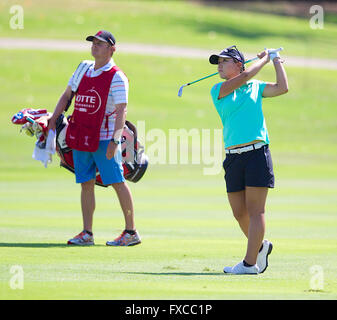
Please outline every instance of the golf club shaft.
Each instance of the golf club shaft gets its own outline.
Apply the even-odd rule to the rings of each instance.
[[[190,85],[198,82],[208,78],[216,75],[220,73],[219,72],[215,72],[217,73],[214,73],[196,80],[183,85],[179,88],[178,95],[180,98],[182,95],[182,91],[185,86],[189,86]],[[283,47],[281,47],[277,49],[268,50],[268,54],[271,53],[275,53],[283,50]],[[253,58],[248,60],[243,63],[246,64],[259,59],[259,57],[255,57]]]
[[[29,117],[26,117],[26,120],[31,123],[34,124],[35,122],[35,120]]]
[[[208,78],[218,74],[220,72],[217,72],[212,74],[199,79],[186,84],[186,86],[187,86],[200,81]],[[243,64],[246,64],[259,59],[260,58],[257,57],[253,58],[249,60],[248,60]]]
[[[199,79],[186,84],[187,85],[191,85],[192,84],[208,78],[218,74],[218,72],[212,74]]]

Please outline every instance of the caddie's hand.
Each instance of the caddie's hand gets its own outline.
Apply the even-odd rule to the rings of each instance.
[[[117,149],[118,145],[117,145],[114,143],[110,141],[110,142],[107,148],[106,156],[108,160],[111,160],[114,156]]]
[[[55,132],[56,128],[56,119],[53,118],[55,117],[51,117],[48,122],[48,133],[49,131],[50,130],[54,130]]]

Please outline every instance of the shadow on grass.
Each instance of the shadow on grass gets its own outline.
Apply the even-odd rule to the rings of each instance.
[[[31,248],[46,248],[61,247],[59,248],[65,247],[70,248],[75,247],[75,245],[68,245],[65,243],[0,243],[0,247],[12,247]],[[77,247],[93,247],[102,246],[97,244],[93,246],[76,246]]]
[[[120,272],[122,273],[138,275],[151,275],[166,276],[164,275],[170,276],[174,275],[183,276],[204,276],[208,275],[212,276],[217,275],[222,275],[225,273],[219,272],[215,273],[209,272],[199,272],[195,273],[191,272],[152,272]]]

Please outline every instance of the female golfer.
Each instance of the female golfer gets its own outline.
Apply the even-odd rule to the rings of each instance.
[[[238,222],[241,229],[248,239],[247,249],[244,259],[233,267],[225,267],[223,272],[237,274],[256,274],[264,272],[268,265],[268,256],[272,249],[272,243],[264,239],[265,227],[265,206],[268,188],[274,188],[274,176],[271,155],[269,149],[269,137],[262,109],[262,98],[280,96],[288,91],[287,77],[278,52],[270,53],[264,51],[257,55],[261,59],[245,70],[243,53],[237,50],[235,45],[224,50],[218,55],[213,55],[209,58],[210,64],[217,64],[220,77],[226,81],[218,83],[211,88],[211,94],[214,104],[223,124],[223,133],[226,155],[223,165],[225,172],[225,178],[228,197],[234,216]],[[276,83],[270,83],[251,79],[272,59],[276,73]]]

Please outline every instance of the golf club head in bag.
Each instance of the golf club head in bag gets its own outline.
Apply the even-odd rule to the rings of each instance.
[[[142,178],[146,171],[148,166],[148,159],[144,152],[144,148],[137,139],[137,131],[135,126],[127,120],[123,131],[121,144],[122,150],[122,163],[124,172],[124,176],[126,180],[136,183]],[[62,113],[57,120],[56,125],[56,150],[60,158],[60,165],[73,173],[74,173],[74,165],[72,149],[68,147],[65,141],[66,131],[68,124],[68,120]],[[96,185],[107,187],[108,185],[103,184],[100,174],[97,169],[96,176]]]

